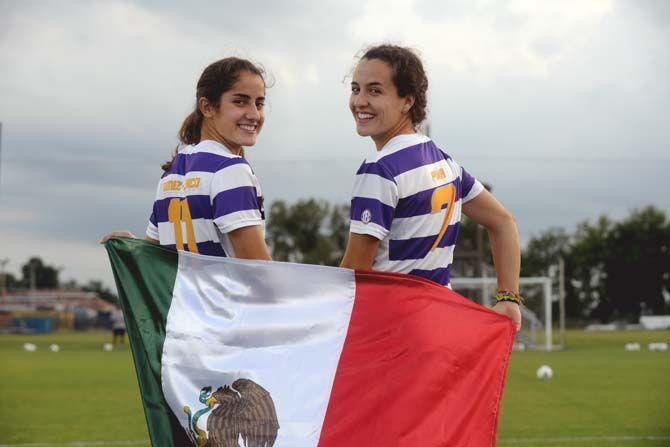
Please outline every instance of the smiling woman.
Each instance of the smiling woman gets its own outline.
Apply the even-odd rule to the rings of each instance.
[[[451,266],[462,213],[488,229],[491,242],[499,289],[495,310],[511,318],[520,326],[519,293],[520,252],[517,228],[513,217],[479,182],[427,137],[416,132],[426,115],[428,80],[419,57],[409,49],[393,45],[379,45],[368,49],[355,68],[352,78],[349,106],[355,121],[357,134],[372,138],[377,150],[376,155],[365,160],[356,175],[351,206],[350,236],[342,263],[343,267],[406,273],[426,278],[449,288]]]
[[[265,85],[262,69],[249,61],[232,57],[214,62],[205,69],[197,84],[195,109],[184,121],[179,132],[180,144],[171,160],[162,165],[164,172],[158,184],[156,196],[146,233],[146,239],[165,246],[202,254],[253,259],[271,259],[264,238],[264,219],[263,198],[258,180],[244,157],[244,147],[253,146],[264,123]],[[128,232],[112,232],[101,238],[103,243],[113,236],[133,236]]]

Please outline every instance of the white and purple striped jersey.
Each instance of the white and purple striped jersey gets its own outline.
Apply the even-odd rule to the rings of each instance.
[[[428,137],[418,134],[394,136],[371,160],[365,160],[356,174],[352,197],[350,232],[370,235],[380,240],[373,266],[373,270],[407,273],[427,278],[446,286],[450,285],[450,273],[461,217],[461,205],[474,198],[484,189],[483,185],[434,144]]]
[[[258,181],[247,161],[242,157],[233,154],[223,145],[211,140],[206,140],[181,148],[176,156],[169,172],[165,172],[158,184],[157,192],[146,234],[150,238],[158,240],[161,245],[208,255],[234,257],[235,253],[227,233],[242,227],[264,224],[263,199]]]

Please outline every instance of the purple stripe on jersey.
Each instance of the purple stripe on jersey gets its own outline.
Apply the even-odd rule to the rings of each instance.
[[[174,174],[185,175],[187,172],[196,171],[208,172],[213,173],[230,166],[238,164],[248,164],[244,158],[238,157],[230,157],[204,152],[197,152],[192,154],[177,154],[172,166],[170,173]]]
[[[153,209],[149,219],[150,223],[154,225],[155,226],[157,226],[157,222],[155,214],[155,205],[154,207],[154,211]]]
[[[445,286],[449,284],[450,278],[451,264],[447,268],[439,268],[431,270],[427,270],[415,269],[409,272],[410,275],[414,275],[422,277],[433,281]]]
[[[389,231],[393,217],[394,208],[376,199],[359,197],[354,197],[351,202],[350,216],[351,220],[361,221],[365,223],[371,222],[381,226]],[[369,211],[369,218],[363,216],[365,211]]]
[[[461,166],[462,172],[461,180],[462,190],[462,197],[466,197],[468,195],[475,183],[475,179],[463,168]]]
[[[217,194],[213,200],[214,219],[234,212],[246,210],[260,210],[260,206],[256,188],[251,186],[244,186],[223,191]]]
[[[200,254],[213,256],[228,257],[225,251],[219,242],[209,241],[197,243],[198,250]]]
[[[197,219],[201,218],[208,219],[212,219],[212,208],[210,202],[210,197],[207,195],[192,195],[186,197],[188,202],[191,219]],[[156,226],[158,222],[165,222],[169,221],[168,214],[169,202],[174,199],[181,200],[183,199],[179,197],[168,197],[168,198],[154,201],[154,216],[156,220]]]
[[[448,185],[447,184],[419,192],[415,194],[399,199],[395,211],[394,217],[400,218],[404,218],[428,214],[432,213],[432,206],[431,199],[434,192],[438,187]],[[456,180],[452,182],[456,188],[456,201],[461,200],[460,188],[460,181]],[[446,208],[443,204],[442,209]]]
[[[391,181],[395,183],[393,176],[380,164],[375,162],[369,163],[363,163],[355,175],[369,174],[376,175]]]
[[[437,235],[412,238],[408,239],[391,239],[389,242],[389,260],[394,261],[412,259],[423,259],[429,252],[436,239]],[[437,246],[441,248],[451,246],[455,244],[458,236],[459,228],[459,222],[448,227]]]
[[[206,255],[223,257],[227,257],[227,255],[219,242],[209,241],[197,243],[198,253],[201,254]],[[163,247],[171,248],[176,250],[176,244],[167,244]],[[188,251],[187,243],[184,241],[184,251]]]
[[[439,149],[438,149],[432,141],[427,142],[402,149],[381,158],[379,161],[389,172],[394,177],[407,171],[426,165],[438,162],[449,158]]]

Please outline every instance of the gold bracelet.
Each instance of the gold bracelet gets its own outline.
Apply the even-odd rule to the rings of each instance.
[[[507,301],[516,303],[519,305],[523,304],[523,298],[520,293],[511,291],[499,290],[495,295],[496,302],[500,302]]]

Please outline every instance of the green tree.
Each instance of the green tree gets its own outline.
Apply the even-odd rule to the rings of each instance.
[[[596,318],[603,322],[608,322],[612,312],[612,308],[604,280],[607,276],[605,261],[608,255],[607,238],[614,223],[606,216],[601,216],[595,223],[585,222],[580,223],[577,227],[568,259],[572,268],[569,275],[572,292],[566,301],[566,306],[572,303],[570,315],[574,315],[575,305],[583,317]]]
[[[268,242],[275,260],[335,266],[339,264],[346,244],[349,218],[347,205],[338,205],[332,206],[325,201],[319,201],[312,199],[299,201],[289,206],[282,200],[274,202],[270,208],[266,230]]]
[[[554,227],[544,231],[537,236],[532,237],[528,242],[523,252],[522,266],[521,271],[522,276],[546,276],[551,267],[556,265],[561,257],[565,257],[570,251],[570,235],[562,228],[556,228]]]
[[[550,276],[554,285],[553,290],[558,290],[560,278],[557,266],[561,257],[565,262],[565,278],[571,278],[572,265],[570,261],[571,237],[563,228],[554,227],[544,231],[538,235],[531,237],[522,253],[521,276],[529,277],[540,276]],[[581,306],[576,297],[570,282],[566,280],[566,313],[568,317],[581,317]],[[542,291],[539,287],[523,291],[528,304],[541,303]],[[558,312],[558,302],[554,310]]]
[[[16,288],[20,286],[20,282],[12,273],[6,272],[0,272],[0,293],[2,293],[3,288],[6,290],[10,290]]]
[[[658,314],[664,313],[667,307],[662,293],[670,288],[670,224],[667,220],[665,213],[653,207],[648,207],[641,210],[635,211],[627,218],[613,227],[606,240],[607,248],[607,255],[605,259],[605,268],[606,272],[605,285],[613,314],[618,317],[629,318],[638,316],[642,310]]]
[[[573,267],[571,275],[575,292],[582,306],[584,315],[606,322],[616,319],[626,319],[634,321],[642,311],[659,314],[666,312],[668,307],[664,298],[670,288],[670,225],[664,212],[651,206],[640,210],[634,211],[623,221],[615,223],[603,215],[595,224],[585,222],[579,225],[575,234],[570,256]]]
[[[4,275],[5,287],[10,288],[15,288],[20,286],[20,280],[16,278],[16,276],[11,273],[5,272]]]
[[[44,263],[40,257],[32,257],[21,268],[22,274],[22,285],[25,287],[29,287],[33,286],[38,289],[51,288],[57,288],[59,285],[59,269]]]

